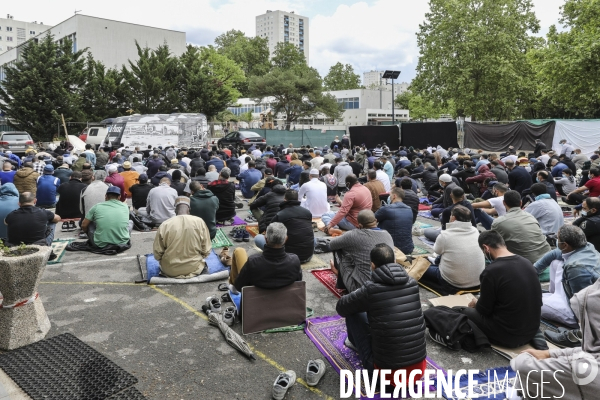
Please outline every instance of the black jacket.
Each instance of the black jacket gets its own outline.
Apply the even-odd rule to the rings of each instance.
[[[462,348],[468,351],[473,352],[481,348],[490,346],[489,340],[481,330],[464,314],[454,309],[444,306],[428,308],[424,313],[424,317],[428,328],[446,339],[451,348],[458,350]]]
[[[139,183],[131,186],[129,190],[132,195],[132,204],[134,209],[138,209],[144,207],[146,207],[147,203],[147,198],[149,193],[151,189],[156,187],[149,183],[139,184]]]
[[[367,312],[368,320],[370,325],[373,356],[373,361],[379,368],[396,370],[420,362],[426,357],[425,330],[425,323],[422,311],[417,282],[408,276],[404,268],[397,264],[386,264],[371,272],[371,281],[366,281],[362,287],[349,294],[342,297],[338,302],[336,308],[339,315],[343,317],[361,312]]]
[[[257,199],[250,205],[250,209],[263,208],[264,212],[259,222],[259,232],[261,233],[265,232],[271,221],[280,210],[280,204],[283,202],[286,189],[283,185],[275,185],[269,193]]]
[[[56,212],[61,218],[66,219],[80,218],[84,216],[80,211],[80,198],[82,190],[88,186],[77,179],[72,179],[67,182],[60,185],[57,191],[60,197],[56,205]]]
[[[237,157],[233,156],[228,160],[227,161],[227,167],[230,168],[231,172],[231,177],[236,177],[239,175],[240,171],[240,166],[241,162]]]
[[[290,167],[290,162],[283,155],[283,159],[276,164],[276,166],[275,171],[273,171],[275,176],[280,179],[286,179],[286,175],[284,172],[286,169]]]
[[[267,243],[262,253],[251,255],[235,280],[234,285],[238,291],[247,286],[254,286],[265,289],[278,289],[289,285],[297,281],[302,281],[302,272],[300,262],[297,255],[286,253],[285,248],[276,248],[270,247]]]
[[[411,190],[406,190],[404,191],[405,195],[403,202],[404,203],[411,208],[413,215],[413,225],[416,220],[418,213],[419,199],[418,195]]]
[[[600,214],[599,213],[589,216],[581,217],[574,221],[573,225],[580,227],[584,232],[586,236],[588,242],[593,244],[597,251],[600,251]]]
[[[495,167],[490,170],[496,177],[497,181],[504,184],[508,184],[508,175],[505,170],[497,166],[498,167]]]
[[[200,168],[204,168],[205,166],[205,161],[200,157],[200,153],[197,153],[197,157],[193,158],[190,163],[191,175],[191,176],[195,176],[198,169]]]
[[[422,172],[411,175],[411,178],[415,179],[420,178],[423,182],[423,184],[426,190],[429,191],[431,187],[438,183],[438,176],[437,171],[432,165]]]
[[[216,221],[224,221],[232,218],[236,216],[235,195],[235,185],[232,181],[227,183],[219,183],[212,185],[205,186],[205,188],[211,191],[219,200],[219,207],[216,214]]]
[[[529,189],[533,183],[530,174],[522,167],[517,166],[513,168],[513,169],[508,175],[509,185],[511,190],[516,190],[521,194],[525,189]]]
[[[288,238],[285,244],[286,251],[292,254],[296,254],[301,261],[306,260],[312,256],[314,252],[314,234],[312,226],[312,213],[307,209],[301,206],[301,201],[284,201],[280,206],[280,210],[271,221],[283,223],[287,229],[287,234]]]
[[[540,141],[541,142],[536,143],[533,153],[533,157],[536,158],[541,156],[541,151],[545,149],[546,149],[546,144]]]

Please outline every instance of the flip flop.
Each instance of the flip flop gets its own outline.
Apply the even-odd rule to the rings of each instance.
[[[220,291],[224,291],[228,292],[229,290],[229,285],[226,283],[220,283],[218,286],[218,290]]]

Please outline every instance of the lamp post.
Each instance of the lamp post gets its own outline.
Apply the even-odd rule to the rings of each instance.
[[[395,115],[394,108],[395,104],[394,93],[394,80],[398,78],[401,72],[401,71],[386,70],[383,75],[382,78],[387,79],[392,79],[392,124],[395,125]]]

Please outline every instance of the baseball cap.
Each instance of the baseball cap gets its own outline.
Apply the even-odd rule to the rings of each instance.
[[[138,178],[138,181],[141,183],[147,183],[148,179],[148,178],[147,174],[140,174]]]
[[[119,187],[115,186],[110,186],[107,190],[106,194],[111,193],[112,193],[120,195],[121,193],[121,191]]]
[[[178,160],[176,159],[172,159],[171,162],[173,164],[178,163]]]
[[[44,166],[44,172],[52,172],[54,171],[54,167],[52,165],[48,164]]]
[[[273,175],[273,172],[271,168],[265,168],[264,173],[266,175]]]
[[[310,170],[310,175],[319,175],[319,173],[318,169],[317,169],[314,168]]]
[[[443,174],[439,177],[439,181],[446,183],[452,182],[452,177],[448,174]]]
[[[123,164],[123,168],[131,168],[131,163],[129,161],[125,161]]]

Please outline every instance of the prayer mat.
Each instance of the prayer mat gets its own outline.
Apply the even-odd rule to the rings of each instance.
[[[432,215],[430,210],[425,210],[427,211],[418,211],[418,216],[421,216],[419,217],[435,220],[437,220],[437,218],[434,218]]]
[[[421,277],[422,280],[418,281],[419,286],[435,294],[440,297],[444,296],[453,295],[460,295],[469,293],[476,294],[480,292],[480,289],[460,289],[454,292],[449,292],[446,288],[436,284],[432,282],[423,282]]]
[[[524,345],[516,348],[507,348],[500,346],[495,345],[491,345],[493,351],[505,358],[511,360],[515,358],[524,351],[529,349],[533,350],[534,348],[529,344]],[[550,350],[554,350],[558,349],[558,347],[549,342],[546,342]]]
[[[52,250],[57,257],[56,259],[47,262],[48,265],[56,264],[60,262],[62,258],[65,253],[66,247],[69,243],[73,241],[73,239],[57,239],[52,242]]]
[[[431,248],[433,248],[435,241],[432,241],[428,239],[424,236],[418,236],[419,240],[425,244],[427,246]]]
[[[425,223],[419,221],[415,221],[414,225],[413,223],[413,228],[417,228],[422,229],[432,228],[433,226],[433,225]]]
[[[229,267],[228,267],[221,263],[218,255],[213,250],[206,259],[207,269],[203,274],[190,278],[182,279],[165,277],[160,275],[160,267],[159,262],[155,259],[153,254],[146,254],[146,264],[148,284],[182,284],[207,282],[225,279],[229,277]]]
[[[432,252],[432,250],[431,249],[427,249],[423,247],[415,245],[412,253],[410,254],[415,255],[420,255],[431,254]]]
[[[419,202],[422,203],[428,204],[430,203],[428,197],[426,196],[420,196],[419,198]]]
[[[292,332],[302,330],[306,329],[305,328],[306,324],[305,322],[301,324],[289,326],[278,328],[268,329],[261,332],[264,333],[273,333],[288,332]],[[306,317],[307,319],[313,316],[314,312],[312,308],[306,307]]]
[[[247,223],[242,219],[236,215],[233,219],[233,223],[232,223],[228,225],[222,225],[218,224],[216,225],[217,227],[232,226],[246,225]]]
[[[219,228],[216,233],[215,238],[211,241],[213,249],[218,248],[226,247],[230,247],[233,246],[233,242],[229,239],[228,235],[224,233],[223,229]]]
[[[310,261],[300,265],[303,270],[310,270],[318,268],[322,268],[327,266],[327,262],[320,258],[315,254],[316,255],[313,255]]]
[[[314,269],[310,271],[315,277],[317,279],[327,288],[338,298],[341,298],[341,296],[348,293],[346,290],[336,288],[337,281],[337,277],[330,268],[325,268],[323,269]]]
[[[309,338],[323,355],[329,362],[335,371],[339,374],[341,369],[350,370],[353,374],[358,369],[362,369],[362,365],[358,353],[344,345],[347,335],[345,319],[336,315],[337,316],[307,318],[305,332]],[[427,369],[444,370],[428,357],[426,359]],[[361,398],[367,398],[365,392],[364,385],[361,389]],[[375,396],[370,398],[377,399],[381,398],[377,392]],[[435,390],[431,387],[430,390]]]
[[[419,204],[418,206],[418,210],[420,211],[424,211],[431,210],[432,207],[428,205],[423,204]]]
[[[502,367],[492,368],[473,376],[475,384],[472,389],[478,400],[495,400],[508,398],[512,398],[511,393],[516,380],[516,372],[511,369],[510,366]],[[467,393],[469,384],[468,375],[459,377],[458,382],[453,379],[450,383],[450,390],[446,392],[444,384],[442,386],[442,394],[444,398],[449,399],[462,398]],[[459,389],[461,394],[457,393]]]
[[[248,226],[247,224],[246,229],[252,237],[254,237],[259,234],[259,230],[258,226]]]

